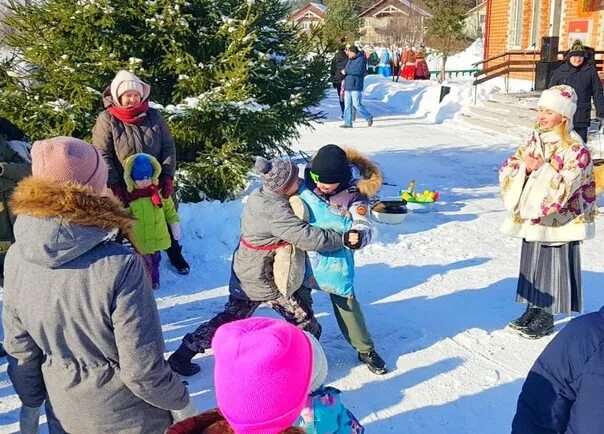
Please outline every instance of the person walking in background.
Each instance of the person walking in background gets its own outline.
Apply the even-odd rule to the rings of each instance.
[[[401,71],[400,75],[403,79],[408,80],[414,80],[415,76],[416,62],[416,54],[411,47],[411,45],[407,44],[402,54],[401,67]]]
[[[348,61],[346,66],[342,72],[345,76],[344,81],[345,101],[344,124],[340,126],[343,128],[353,128],[353,106],[358,113],[366,119],[369,127],[373,125],[373,117],[368,111],[362,103],[362,94],[364,87],[364,79],[367,69],[367,62],[364,53],[359,52],[359,48],[353,45],[348,48]]]
[[[502,166],[499,173],[500,187],[506,209],[512,212],[502,225],[502,232],[522,239],[519,276],[516,301],[528,304],[526,311],[509,325],[525,337],[535,339],[551,334],[554,330],[554,313],[582,312],[583,306],[581,275],[580,242],[595,235],[596,200],[593,166],[590,153],[577,133],[573,129],[572,120],[576,110],[577,96],[571,86],[559,85],[544,91],[539,100],[538,124],[526,140]]]
[[[341,117],[343,120],[345,107],[344,98],[340,91],[344,77],[342,73],[348,61],[348,57],[346,51],[346,39],[342,38],[340,41],[341,46],[339,47],[331,61],[330,78],[332,85],[336,90],[341,111]]]
[[[15,241],[6,255],[3,318],[9,377],[23,405],[34,408],[49,400],[59,425],[68,433],[163,433],[172,422],[196,413],[187,390],[164,359],[164,342],[156,303],[139,254],[109,239],[112,231],[121,230],[135,244],[131,234],[134,218],[107,189],[108,169],[99,151],[87,143],[71,137],[57,138],[35,142],[32,148],[32,177],[20,182],[10,203],[17,217],[14,228]]]
[[[430,80],[430,73],[426,59],[425,47],[419,47],[416,52],[416,66],[414,76],[415,80]]]
[[[599,434],[603,433],[604,397],[604,306],[599,311],[578,317],[569,322],[547,346],[534,363],[524,383],[518,400],[516,413],[512,423],[512,434],[543,434],[562,433]]]
[[[580,41],[575,41],[570,50],[565,57],[565,62],[551,74],[550,87],[561,85],[567,85],[573,88],[577,95],[577,109],[573,119],[574,129],[586,144],[587,142],[587,131],[590,124],[592,105],[592,98],[596,109],[596,116],[600,121],[600,125],[604,116],[604,90],[596,68],[587,61],[587,51]]]
[[[92,142],[101,152],[109,168],[108,184],[111,189],[124,205],[128,206],[129,198],[124,179],[124,165],[127,158],[133,154],[142,153],[150,154],[160,162],[162,170],[159,180],[159,189],[164,200],[173,195],[176,164],[175,144],[168,127],[159,111],[149,107],[150,86],[131,73],[123,70],[117,73],[111,84],[103,93],[103,102],[106,108],[98,117],[92,133]],[[180,274],[188,274],[191,268],[182,254],[182,247],[172,234],[170,227],[168,229],[172,242],[167,253],[171,263]]]

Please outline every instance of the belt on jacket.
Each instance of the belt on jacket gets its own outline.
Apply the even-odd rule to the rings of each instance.
[[[274,244],[270,244],[262,246],[258,246],[250,243],[247,241],[242,237],[241,236],[240,241],[244,246],[253,250],[264,251],[273,251],[286,246],[290,245],[290,243],[286,242],[282,242]]]

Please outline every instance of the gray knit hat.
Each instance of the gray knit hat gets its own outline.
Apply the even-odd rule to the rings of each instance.
[[[293,163],[290,159],[274,159],[268,160],[262,157],[257,157],[254,168],[257,173],[262,177],[264,188],[265,188],[277,194],[284,194],[298,179],[298,166]]]

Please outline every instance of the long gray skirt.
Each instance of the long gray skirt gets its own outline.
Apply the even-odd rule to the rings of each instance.
[[[517,289],[516,301],[530,304],[540,308],[551,314],[577,312],[581,312],[583,308],[583,298],[581,284],[580,241],[575,241],[556,246],[551,246],[538,242],[528,242],[523,239],[521,248],[520,271]]]

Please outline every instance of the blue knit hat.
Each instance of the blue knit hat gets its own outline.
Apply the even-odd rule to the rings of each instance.
[[[153,175],[154,171],[153,165],[151,161],[147,156],[143,155],[138,155],[133,162],[131,176],[134,181],[140,181],[146,179],[151,179]]]

